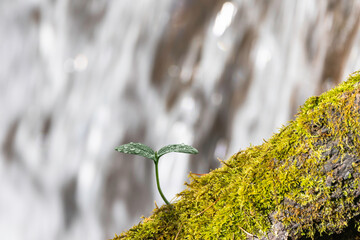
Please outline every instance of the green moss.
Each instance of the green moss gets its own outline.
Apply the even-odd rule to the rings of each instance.
[[[186,184],[188,188],[179,194],[173,205],[156,208],[150,217],[144,218],[142,222],[113,239],[245,239],[251,235],[262,237],[280,234],[284,234],[296,239],[302,236],[310,237],[341,232],[347,225],[349,221],[360,214],[358,199],[360,192],[359,188],[360,172],[360,90],[359,85],[360,75],[358,72],[349,76],[348,80],[337,87],[317,97],[310,97],[300,109],[295,120],[291,121],[269,140],[258,146],[252,146],[235,154],[219,168],[201,177],[190,175],[190,183]]]

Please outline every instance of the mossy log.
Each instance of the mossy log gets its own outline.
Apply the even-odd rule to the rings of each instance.
[[[296,118],[283,127],[267,141],[258,146],[252,146],[235,154],[218,168],[203,176],[190,175],[190,183],[186,183],[187,189],[180,193],[172,205],[167,205],[154,209],[153,214],[134,227],[113,239],[202,239],[360,239],[360,184],[360,73],[357,72],[349,76],[347,81],[320,96],[309,98],[297,113]]]

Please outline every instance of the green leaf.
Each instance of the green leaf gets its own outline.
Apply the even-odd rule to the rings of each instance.
[[[157,154],[159,158],[164,155],[168,153],[175,152],[185,153],[192,154],[197,154],[198,152],[198,150],[191,146],[183,144],[171,144],[173,145],[168,145],[160,149]]]
[[[130,142],[130,143],[122,145],[116,148],[115,150],[124,153],[129,154],[138,155],[151,159],[155,161],[155,152],[149,147],[145,145],[140,143],[136,143]]]

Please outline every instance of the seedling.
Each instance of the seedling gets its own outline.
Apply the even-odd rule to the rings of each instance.
[[[170,205],[169,201],[166,199],[161,189],[159,181],[158,165],[160,157],[168,153],[175,152],[185,153],[192,154],[197,154],[198,150],[191,146],[183,144],[176,144],[168,145],[162,148],[158,151],[157,152],[145,145],[140,143],[136,143],[130,142],[130,143],[122,145],[116,148],[115,150],[124,153],[128,154],[139,155],[150,159],[154,161],[155,167],[155,171],[157,187],[160,194],[162,198],[166,204]]]

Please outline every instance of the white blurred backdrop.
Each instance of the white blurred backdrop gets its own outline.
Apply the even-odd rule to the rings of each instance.
[[[219,166],[217,158],[224,159],[252,144],[259,144],[294,116],[299,106],[310,96],[326,91],[360,68],[360,0],[338,1],[333,0],[263,1],[241,0],[139,0],[135,1],[115,0],[0,0],[0,178],[0,238],[9,240],[82,239],[92,240],[107,239],[139,222],[142,215],[150,215],[155,200],[159,206],[163,203],[156,188],[152,161],[113,151],[118,145],[132,141],[144,143],[156,149],[164,145],[175,143],[189,144],[199,149],[199,155],[167,154],[160,161],[160,180],[165,195],[171,200],[183,188],[189,172],[204,173]]]

